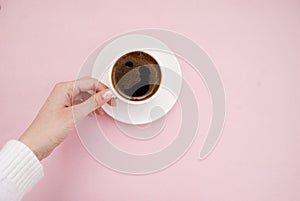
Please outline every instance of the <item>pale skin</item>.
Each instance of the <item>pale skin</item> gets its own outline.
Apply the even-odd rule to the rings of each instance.
[[[101,106],[107,103],[114,107],[115,103],[113,97],[113,93],[103,84],[92,78],[87,77],[75,81],[63,82],[56,84],[49,96],[30,126],[26,130],[19,140],[30,148],[40,161],[41,160],[50,155],[53,150],[62,142],[75,127],[76,123],[90,114],[95,111],[96,114],[103,116],[104,112]],[[73,115],[73,111],[76,111],[76,116]],[[80,101],[75,102],[76,99]],[[91,93],[92,90],[95,93]]]

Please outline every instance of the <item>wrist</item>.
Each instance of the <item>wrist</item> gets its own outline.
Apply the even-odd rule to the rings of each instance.
[[[35,140],[34,140],[30,138],[25,135],[22,135],[19,139],[19,141],[26,145],[35,155],[39,160],[40,161],[48,156],[51,152],[51,151],[47,146],[43,145]]]

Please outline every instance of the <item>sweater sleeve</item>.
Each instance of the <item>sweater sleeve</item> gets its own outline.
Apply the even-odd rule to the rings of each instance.
[[[0,151],[0,201],[16,201],[21,199],[44,175],[43,168],[40,162],[35,155],[26,145],[19,141],[15,140],[9,140],[6,144]]]

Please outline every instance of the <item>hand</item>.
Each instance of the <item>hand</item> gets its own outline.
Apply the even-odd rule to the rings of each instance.
[[[35,154],[39,160],[41,160],[49,155],[67,136],[70,131],[74,129],[76,123],[94,111],[98,114],[105,114],[101,107],[101,106],[107,102],[111,105],[115,104],[113,97],[113,93],[103,84],[92,78],[87,77],[74,81],[58,83],[54,88],[34,120],[30,126],[18,140],[22,142],[30,148]],[[73,110],[76,111],[75,120],[73,117]]]

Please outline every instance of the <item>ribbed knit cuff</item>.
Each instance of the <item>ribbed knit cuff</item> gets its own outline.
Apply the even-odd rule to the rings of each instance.
[[[4,180],[15,185],[19,192],[18,192],[21,197],[29,191],[44,175],[43,168],[40,162],[33,152],[24,144],[22,142],[15,140],[9,140],[0,152],[0,180]]]

